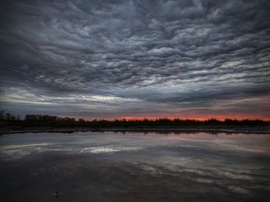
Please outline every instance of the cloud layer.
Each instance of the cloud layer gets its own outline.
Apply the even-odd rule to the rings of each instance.
[[[1,1],[0,57],[1,109],[21,114],[32,113],[43,113],[95,118],[138,117],[155,117],[160,116],[189,118],[187,117],[228,116],[270,118],[270,7],[267,1],[239,0],[216,1],[212,0],[154,0],[105,0],[101,1],[71,0]]]

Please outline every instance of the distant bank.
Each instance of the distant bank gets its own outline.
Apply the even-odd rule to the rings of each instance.
[[[161,134],[168,134],[172,133],[176,134],[187,133],[203,133],[216,134],[220,133],[233,134],[240,134],[238,133],[247,134],[270,134],[270,126],[266,127],[228,127],[224,128],[220,127],[107,127],[103,128],[81,127],[56,127],[58,128],[50,127],[29,127],[23,128],[19,127],[10,127],[0,128],[0,135],[8,134],[23,133],[67,133],[88,132],[117,132],[121,133],[130,132],[145,133],[149,133],[153,132]]]
[[[65,117],[61,117],[46,115],[26,115],[24,119],[7,113],[2,113],[0,117],[0,134],[22,133],[35,132],[33,133],[50,132],[72,133],[76,132],[95,131],[103,132],[107,131],[120,132],[143,132],[171,133],[192,133],[196,132],[219,133],[244,133],[248,134],[252,133],[261,134],[270,134],[270,121],[245,119],[241,120],[232,119],[218,120],[214,118],[202,121],[190,119],[181,119],[177,118],[175,119],[161,118],[153,120],[146,119],[140,119],[128,120],[124,119],[106,120],[97,120],[87,121],[83,119],[75,120],[75,118]]]

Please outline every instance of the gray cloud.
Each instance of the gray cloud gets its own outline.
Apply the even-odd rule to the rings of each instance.
[[[234,112],[248,116],[248,112],[259,117],[268,118],[270,109],[264,104],[270,97],[269,87],[270,81],[270,8],[266,1],[245,1],[183,0],[177,1],[171,0],[91,1],[79,0],[57,1],[52,0],[28,1],[19,0],[15,1],[1,1],[0,62],[1,108],[22,114],[43,112],[39,106],[51,113],[95,117],[107,117],[132,116],[138,112],[140,116],[145,115],[180,116],[185,110],[204,115],[208,113],[214,116],[220,112],[214,106],[226,106],[227,113]],[[61,106],[61,112],[57,112],[53,106]],[[247,99],[255,101],[247,103]]]

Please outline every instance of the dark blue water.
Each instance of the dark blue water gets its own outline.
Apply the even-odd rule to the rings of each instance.
[[[102,133],[84,132],[86,133],[62,134],[58,133],[22,134],[0,136],[0,191],[1,201],[125,201],[266,201],[270,201],[270,135],[246,135],[242,134],[232,135],[220,134],[214,135],[202,133],[192,134],[176,134],[163,135],[152,133],[145,134],[135,133]]]

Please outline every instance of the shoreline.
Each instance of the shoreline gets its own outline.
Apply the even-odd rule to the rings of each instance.
[[[185,133],[204,133],[215,134],[220,133],[233,134],[237,134],[241,133],[246,134],[270,134],[270,127],[232,127],[228,128],[224,127],[122,127],[100,128],[78,127],[73,128],[65,127],[56,128],[48,127],[36,127],[34,128],[0,128],[0,135],[16,134],[31,133],[65,133],[88,132],[109,132],[124,133],[128,132],[141,133],[156,133],[163,134],[174,133],[178,134]]]

